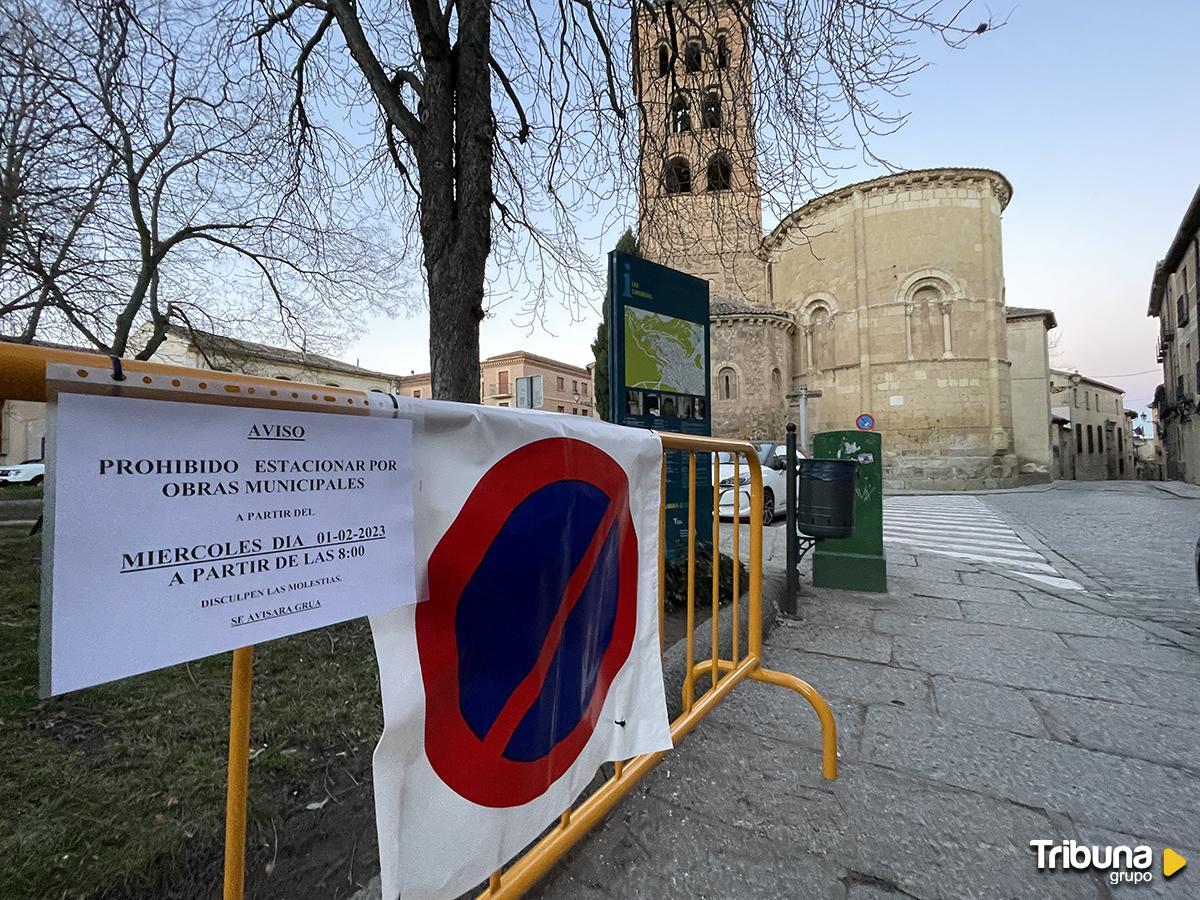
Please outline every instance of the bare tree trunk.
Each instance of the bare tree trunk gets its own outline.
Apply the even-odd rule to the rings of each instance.
[[[484,314],[483,301],[487,259],[491,249],[490,218],[494,127],[492,118],[489,68],[491,15],[488,0],[463,0],[458,4],[459,36],[453,48],[439,36],[421,36],[427,69],[423,102],[425,133],[415,149],[421,182],[422,198],[420,220],[430,305],[430,350],[432,389],[434,398],[479,403],[480,397],[479,331]]]

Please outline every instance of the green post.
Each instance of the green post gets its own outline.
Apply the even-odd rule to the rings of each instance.
[[[813,558],[813,586],[876,592],[887,592],[886,563],[883,538],[882,475],[881,437],[877,432],[856,430],[817,433],[813,440],[813,457],[825,459],[854,459],[859,462],[856,489],[854,531],[849,538],[818,541]]]

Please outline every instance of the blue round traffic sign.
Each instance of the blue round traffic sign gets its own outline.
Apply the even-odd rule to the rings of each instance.
[[[416,609],[416,636],[426,697],[425,746],[427,758],[442,780],[463,797],[486,807],[519,806],[539,796],[574,763],[593,733],[608,690],[631,651],[637,616],[637,541],[629,511],[627,478],[623,468],[595,445],[567,438],[551,438],[526,445],[499,460],[479,481],[429,558],[426,596]]]
[[[875,419],[870,413],[863,413],[856,419],[856,426],[859,430],[870,431],[875,428]]]

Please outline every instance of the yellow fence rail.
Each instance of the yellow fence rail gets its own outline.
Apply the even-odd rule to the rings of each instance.
[[[838,770],[836,725],[828,704],[815,689],[798,677],[762,666],[763,490],[760,464],[754,447],[747,442],[662,433],[664,453],[660,481],[659,627],[661,645],[665,613],[666,453],[672,451],[688,453],[688,534],[686,624],[686,657],[681,714],[670,724],[675,746],[741,682],[748,679],[783,686],[801,695],[817,712],[822,732],[822,769],[825,779],[835,779]],[[363,392],[129,360],[121,360],[122,383],[79,385],[80,390],[107,391],[116,388],[125,396],[147,396],[182,379],[206,379],[199,385],[211,394],[176,398],[185,401],[272,407],[302,408],[346,414],[369,415],[370,398]],[[563,812],[557,825],[506,868],[494,873],[480,897],[494,900],[521,897],[577,843],[666,755],[664,751],[615,762],[612,776],[576,806]],[[226,826],[224,900],[241,900],[243,894],[253,647],[233,651]],[[727,659],[720,655],[720,491],[716,453],[731,454],[736,499],[743,460],[750,478],[747,634],[740,635],[740,560],[741,540],[740,501],[734,499],[732,531],[731,651]],[[47,397],[46,369],[49,364],[80,366],[82,374],[110,364],[109,358],[93,354],[0,342],[0,400],[46,401]],[[709,658],[696,661],[696,573],[697,454],[713,455],[711,627],[712,649]]]

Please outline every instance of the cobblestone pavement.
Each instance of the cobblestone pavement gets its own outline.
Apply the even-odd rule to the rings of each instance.
[[[1187,485],[1151,482],[1065,482],[1056,482],[1051,492],[992,494],[983,500],[1010,520],[1017,529],[1037,538],[1090,582],[1091,594],[1144,621],[1170,626],[1200,639],[1200,608],[1194,562],[1196,542],[1200,534],[1200,489]]]
[[[1130,483],[1115,485],[1061,485],[1043,492],[990,493],[980,500],[1082,592],[1035,584],[987,562],[889,548],[890,593],[883,595],[814,589],[805,583],[799,621],[786,621],[769,636],[764,653],[767,665],[805,677],[830,700],[839,721],[842,773],[835,783],[821,780],[817,718],[798,698],[774,686],[742,684],[550,876],[534,895],[558,898],[848,898],[852,900],[1023,898],[1200,897],[1200,654],[1194,626],[1198,607],[1191,557],[1200,507],[1187,491]],[[1090,844],[1149,844],[1154,850],[1153,880],[1146,886],[1111,886],[1101,871],[1039,872],[1029,841],[1072,839]],[[1160,855],[1166,845],[1194,861],[1169,881],[1162,878]],[[768,566],[782,561],[782,529],[767,530]]]

